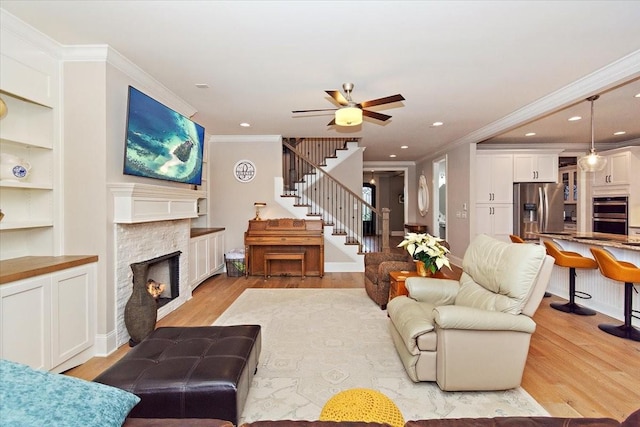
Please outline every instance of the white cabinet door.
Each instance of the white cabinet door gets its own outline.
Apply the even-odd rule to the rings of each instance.
[[[198,283],[205,279],[208,275],[209,271],[209,249],[208,240],[205,235],[196,241],[196,279]]]
[[[559,159],[557,154],[538,154],[537,157],[537,177],[539,182],[557,182],[558,177]]]
[[[478,203],[512,203],[513,199],[513,155],[509,154],[478,154],[476,164],[476,195]]]
[[[503,241],[510,242],[509,235],[512,234],[513,226],[513,204],[478,204],[476,207],[476,234],[486,234]]]
[[[224,232],[218,232],[211,235],[212,244],[213,248],[211,259],[211,263],[210,270],[211,274],[215,273],[216,271],[221,269],[224,265]]]
[[[506,242],[510,242],[509,236],[513,231],[513,204],[503,204],[501,205],[495,205],[493,211],[493,237]]]
[[[629,183],[631,153],[627,151],[606,156],[607,162],[603,170],[595,173],[593,186],[625,185]]]
[[[493,227],[492,206],[490,205],[480,204],[476,206],[476,234],[482,234],[493,235]]]
[[[51,315],[50,294],[50,285],[51,281],[49,276],[42,276],[31,279],[27,279],[0,286],[0,356],[5,359],[28,365],[36,369],[48,370],[51,366],[51,345],[50,322]]]
[[[557,182],[558,176],[558,154],[545,154],[527,153],[525,154],[514,154],[514,182]]]
[[[52,275],[51,297],[52,305],[52,319],[51,323],[52,345],[52,366],[55,367],[94,344],[95,328],[95,294],[94,285],[96,278],[96,264],[76,267]]]
[[[190,242],[189,259],[189,281],[192,289],[219,270],[224,266],[224,231],[219,231],[207,234],[192,238]]]
[[[629,171],[631,152],[624,152],[609,156],[608,161],[610,172],[609,184],[615,185],[618,184],[629,184],[630,170]]]

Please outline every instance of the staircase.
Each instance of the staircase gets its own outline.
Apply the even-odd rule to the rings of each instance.
[[[388,211],[385,222],[381,212],[362,199],[361,195],[355,193],[344,185],[329,172],[349,156],[358,148],[359,141],[355,139],[333,138],[283,138],[283,178],[275,186],[280,195],[280,204],[297,218],[320,219],[325,223],[325,242],[338,249],[343,255],[343,260],[332,266],[329,262],[325,267],[327,271],[361,271],[363,263],[362,253],[388,250]],[[365,235],[363,228],[363,218],[371,219],[373,233]]]

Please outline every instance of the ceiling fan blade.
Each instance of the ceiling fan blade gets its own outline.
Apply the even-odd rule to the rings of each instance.
[[[300,113],[311,112],[330,111],[334,111],[337,109],[335,108],[331,109],[320,109],[302,110],[295,110],[291,112],[293,113]]]
[[[334,90],[326,90],[328,91],[324,91],[331,96],[334,99],[341,105],[346,105],[349,103],[348,102],[344,97],[340,91]]]
[[[328,123],[327,126],[330,126],[335,125],[335,118],[331,120],[332,121]]]
[[[363,115],[369,117],[382,121],[386,121],[392,117],[389,115],[384,114],[367,110],[363,110]]]
[[[400,94],[395,95],[386,97],[367,101],[357,104],[363,108],[367,108],[373,106],[402,101],[406,99]]]

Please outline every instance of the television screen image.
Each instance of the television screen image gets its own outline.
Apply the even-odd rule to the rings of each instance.
[[[124,174],[179,182],[197,185],[201,185],[205,128],[186,117],[130,86],[127,117]]]

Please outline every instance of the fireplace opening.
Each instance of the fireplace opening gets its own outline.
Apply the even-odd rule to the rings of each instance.
[[[141,278],[147,287],[147,292],[156,300],[158,308],[160,308],[179,296],[179,259],[181,250],[145,261],[139,262],[134,264],[146,266],[139,274],[143,274],[144,278]]]

